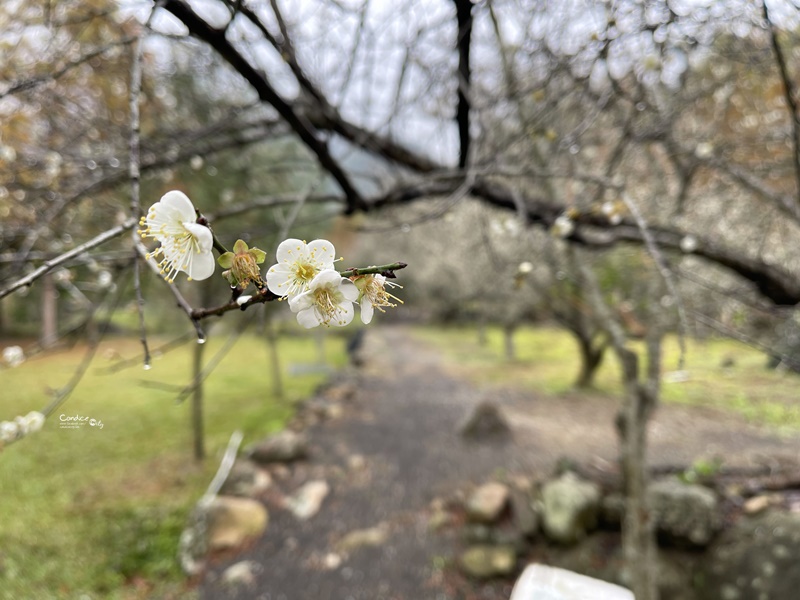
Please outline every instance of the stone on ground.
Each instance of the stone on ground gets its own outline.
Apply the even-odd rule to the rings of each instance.
[[[330,490],[327,482],[320,480],[316,480],[305,483],[302,487],[298,489],[294,495],[286,500],[286,506],[298,519],[303,520],[309,519],[318,513],[325,498]]]
[[[717,537],[707,551],[702,578],[702,598],[718,598],[722,600],[746,600],[764,598],[772,600],[788,600],[800,597],[800,514],[770,509],[754,517],[743,517],[732,527],[728,528]]]
[[[251,499],[231,496],[217,496],[207,508],[208,548],[211,552],[238,547],[249,540],[263,534],[268,524],[268,513],[265,507],[259,502]]]
[[[517,581],[513,589],[510,600],[634,600],[633,594],[625,588],[563,569],[537,564],[527,566]]]
[[[251,461],[247,460],[237,460],[234,465],[220,490],[220,495],[226,495],[248,497],[255,497],[270,487],[271,483],[271,478],[269,474]]]
[[[244,586],[245,587],[251,587],[255,585],[256,581],[256,574],[261,567],[254,561],[246,560],[234,564],[228,567],[221,575],[221,583],[234,587]]]
[[[512,573],[516,565],[516,553],[514,548],[510,546],[474,545],[467,548],[461,555],[458,562],[461,569],[465,574],[478,579],[488,579],[494,577],[504,576]]]
[[[575,543],[596,527],[601,498],[600,490],[597,484],[580,479],[573,472],[568,472],[555,480],[549,481],[542,489],[542,523],[545,534],[554,541],[566,544]]]
[[[277,462],[284,463],[303,459],[308,456],[309,444],[306,435],[289,430],[285,430],[271,436],[255,444],[249,448],[247,453],[248,457],[257,462],[264,464]]]
[[[706,546],[721,526],[721,518],[716,495],[708,488],[699,485],[684,483],[675,477],[654,482],[648,487],[648,500],[659,533],[674,542],[691,544],[697,546]]]
[[[345,535],[336,545],[336,551],[343,553],[351,553],[356,550],[363,547],[375,547],[383,545],[388,538],[389,530],[385,525],[382,524],[371,528],[352,531]]]
[[[540,521],[539,515],[534,505],[533,499],[527,491],[514,489],[511,493],[510,497],[512,510],[513,522],[516,529],[525,537],[532,537],[536,535],[539,529]]]
[[[459,433],[466,438],[475,441],[488,441],[508,438],[511,433],[509,424],[496,403],[489,401],[482,401],[475,406],[461,423],[458,428]]]
[[[510,492],[507,486],[497,482],[492,482],[479,486],[470,496],[466,505],[467,516],[471,521],[488,523],[495,522],[501,515],[508,502]]]

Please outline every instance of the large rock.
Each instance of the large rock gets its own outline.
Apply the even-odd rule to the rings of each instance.
[[[648,500],[657,530],[661,536],[669,541],[680,543],[688,543],[695,546],[706,546],[721,526],[721,521],[717,499],[713,491],[700,485],[685,483],[676,478],[670,478],[652,483],[648,489]]]
[[[251,539],[262,535],[266,529],[268,522],[268,513],[266,509],[261,503],[251,499],[229,496],[218,496],[210,504],[207,509],[207,528],[208,549],[213,552],[238,547]]]
[[[309,519],[318,513],[321,507],[323,501],[330,489],[326,481],[320,480],[316,480],[308,482],[298,489],[294,495],[286,500],[286,506],[298,519],[303,520]]]
[[[248,457],[259,463],[284,463],[307,458],[309,451],[309,443],[307,437],[303,434],[289,430],[285,430],[271,436],[255,444],[249,448],[247,453]]]
[[[764,598],[771,600],[796,600],[800,595],[800,514],[783,512],[772,509],[753,517],[745,517],[719,535],[707,551],[702,576],[696,578],[702,585],[702,598],[713,598],[723,600],[746,600]]]
[[[514,548],[510,546],[474,545],[466,549],[461,555],[458,562],[462,572],[474,578],[483,579],[507,575],[513,572],[516,565],[516,553]]]
[[[205,500],[198,502],[191,513],[186,527],[181,534],[178,547],[178,559],[182,569],[188,576],[195,576],[205,569],[209,552],[224,550],[237,547],[249,540],[263,534],[268,524],[268,513],[265,507],[255,500],[230,496],[218,496],[209,502]]]
[[[510,600],[634,600],[633,594],[625,588],[563,569],[537,564],[532,564],[527,567],[517,581],[513,589]]]
[[[270,487],[271,483],[271,478],[269,474],[251,461],[247,460],[237,460],[234,465],[220,490],[220,495],[226,495],[248,497],[255,497]]]
[[[471,521],[489,523],[496,521],[502,513],[508,502],[509,496],[509,489],[507,486],[497,482],[490,482],[481,486],[474,491],[469,498],[466,505],[467,516]]]
[[[482,401],[473,408],[459,425],[458,430],[463,437],[473,441],[483,441],[504,440],[510,437],[511,430],[498,405],[490,401]]]
[[[548,482],[542,487],[541,508],[542,525],[545,533],[553,541],[568,544],[577,542],[597,525],[601,496],[599,487],[594,483],[582,480],[572,473],[568,472],[559,478]]]

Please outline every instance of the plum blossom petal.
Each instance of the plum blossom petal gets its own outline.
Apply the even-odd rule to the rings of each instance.
[[[297,322],[305,328],[312,328],[322,324],[328,326],[343,326],[348,324],[352,321],[354,314],[353,301],[347,298],[355,298],[352,288],[356,287],[332,268],[321,272],[310,282],[308,291],[289,299],[290,310],[297,314]]]
[[[189,221],[194,222],[196,218],[195,208],[190,200],[184,193],[176,190],[165,193],[160,200],[163,205],[175,211],[182,221]]]
[[[213,246],[213,235],[207,227],[196,223],[196,211],[188,197],[180,191],[169,191],[161,199],[150,207],[146,216],[141,219],[139,232],[143,238],[152,238],[162,244],[147,258],[161,256],[162,260],[157,264],[168,283],[173,281],[178,272],[186,272],[190,279],[202,280],[212,276],[215,266],[215,262],[211,253]]]
[[[370,301],[365,301],[360,304],[361,308],[361,319],[362,323],[366,324],[370,323],[373,317],[374,313],[374,306]]]
[[[281,242],[276,251],[277,264],[273,265],[267,272],[267,285],[269,290],[278,295],[292,298],[308,290],[313,279],[320,273],[327,270],[333,270],[335,251],[333,244],[326,240],[315,240],[308,244],[298,239],[291,238]]]
[[[403,304],[403,301],[387,291],[385,287],[403,287],[393,282],[387,281],[386,277],[379,274],[369,275],[357,276],[353,278],[353,282],[354,286],[358,292],[357,300],[361,308],[361,319],[364,324],[369,324],[374,316],[374,309],[377,308],[380,312],[385,312],[384,307],[396,307],[398,303]]]

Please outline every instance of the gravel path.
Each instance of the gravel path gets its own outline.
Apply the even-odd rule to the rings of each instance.
[[[507,600],[513,581],[476,585],[462,579],[450,565],[461,543],[457,527],[432,528],[430,522],[437,504],[454,500],[476,485],[498,476],[538,478],[551,472],[562,455],[588,464],[611,465],[617,453],[612,421],[619,401],[605,397],[574,396],[535,398],[512,389],[480,391],[448,372],[435,351],[410,337],[402,328],[371,329],[365,348],[366,365],[346,383],[335,385],[318,401],[321,410],[330,403],[339,408],[308,428],[312,443],[312,460],[273,472],[274,483],[263,498],[271,515],[266,535],[236,557],[219,557],[207,572],[200,587],[201,599],[320,600]],[[796,460],[800,439],[780,438],[718,411],[669,406],[660,409],[651,429],[653,463],[688,464],[699,456],[725,455],[727,465],[749,466],[771,461]],[[513,426],[513,441],[488,445],[464,442],[455,429],[472,406],[488,396],[502,404]],[[301,522],[283,507],[283,499],[309,480],[325,480],[331,488],[318,515]],[[220,573],[232,563],[246,559],[259,563],[254,586],[231,588],[220,582]],[[347,533],[372,527],[387,534],[384,542],[344,553],[338,545]]]

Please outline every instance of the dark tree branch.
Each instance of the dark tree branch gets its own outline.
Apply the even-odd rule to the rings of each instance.
[[[453,0],[455,5],[458,28],[457,39],[456,43],[459,55],[458,74],[458,102],[456,118],[458,126],[460,143],[459,168],[464,169],[467,163],[470,144],[470,82],[471,78],[470,63],[471,36],[472,30],[472,17],[471,13],[473,5],[471,0]]]
[[[800,114],[798,107],[796,95],[797,91],[788,70],[785,54],[777,39],[777,32],[774,24],[770,17],[766,0],[763,0],[762,6],[771,44],[775,57],[784,91],[784,95],[792,124],[793,164],[795,172],[795,183],[797,196],[795,200],[796,205],[800,206]]]
[[[792,306],[800,303],[800,281],[790,272],[705,238],[695,236],[698,245],[692,253],[728,269],[752,283],[762,295],[777,305]],[[575,221],[578,226],[568,239],[572,242],[589,247],[610,247],[619,243],[633,243],[641,245],[645,242],[640,228],[634,222],[626,221],[610,228],[605,216],[589,213],[578,215]],[[458,173],[449,173],[442,177],[395,189],[369,203],[370,209],[405,203],[434,195],[446,195],[454,192],[462,181]],[[511,191],[499,182],[477,177],[469,192],[490,205],[516,212],[518,206]],[[565,210],[566,206],[535,197],[529,196],[523,199],[529,223],[549,228]],[[681,242],[686,235],[682,230],[666,227],[652,226],[648,229],[655,243],[666,250],[681,252]]]
[[[276,92],[264,74],[251,65],[233,46],[227,39],[225,30],[214,28],[196,14],[184,0],[165,0],[162,6],[181,21],[189,30],[191,35],[208,44],[243,77],[247,80],[257,93],[262,101],[271,105],[289,125],[316,156],[322,166],[337,182],[347,198],[347,212],[351,213],[364,208],[364,201],[336,160],[331,156],[326,142],[318,136],[313,126],[302,114],[295,111],[293,107]]]

